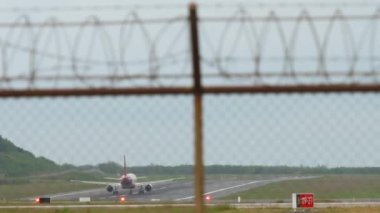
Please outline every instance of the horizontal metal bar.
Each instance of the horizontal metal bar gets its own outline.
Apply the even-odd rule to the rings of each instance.
[[[12,97],[16,98],[45,97],[90,96],[108,96],[123,95],[127,96],[132,95],[138,96],[147,95],[188,95],[193,94],[193,88],[189,87],[167,87],[165,88],[80,88],[54,89],[6,89],[0,90],[0,98],[8,98]],[[202,88],[202,94],[240,94],[249,93],[253,94],[260,93],[276,94],[287,93],[335,93],[376,92],[380,92],[380,84],[335,84],[331,85],[285,85],[269,86],[265,85],[255,86],[211,86]]]
[[[165,95],[172,94],[170,95],[185,94],[190,94],[193,92],[192,88],[186,87],[176,87],[174,88],[77,88],[55,89],[26,89],[4,90],[0,90],[0,97],[57,97],[64,96],[62,97],[71,96],[104,96],[127,95]]]
[[[262,78],[285,77],[291,77],[295,79],[298,77],[307,77],[310,79],[318,77],[323,77],[327,79],[339,77],[373,77],[380,76],[380,71],[367,71],[361,70],[349,71],[351,70],[343,71],[337,70],[339,71],[308,71],[280,72],[261,71],[256,73],[254,71],[250,72],[233,72],[205,73],[201,76],[205,79],[210,78],[221,78],[225,79],[238,78],[253,78],[258,79]],[[154,80],[161,79],[159,80],[172,79],[192,79],[192,73],[163,73],[154,75],[150,74],[120,74],[112,76],[112,75],[93,74],[79,75],[60,75],[42,74],[37,76],[34,80],[35,82],[50,81],[65,81],[82,80],[88,82],[95,80],[109,81],[113,81],[117,82],[120,81],[140,79],[145,80]],[[28,82],[32,79],[30,75],[25,75],[3,76],[0,75],[0,82]]]
[[[283,85],[269,86],[265,85],[259,86],[233,86],[229,87],[221,86],[223,87],[217,86],[204,88],[204,93],[209,94],[224,94],[222,93],[228,94],[233,93],[237,94],[246,93],[274,93],[272,94],[281,93],[343,93],[366,92],[380,92],[380,84],[331,84],[327,85]]]

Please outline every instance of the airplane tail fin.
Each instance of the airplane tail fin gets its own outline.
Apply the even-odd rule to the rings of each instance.
[[[127,174],[127,170],[126,161],[126,157],[124,154],[124,172],[123,170],[125,177]]]

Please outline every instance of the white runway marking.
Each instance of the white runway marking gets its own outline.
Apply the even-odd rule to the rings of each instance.
[[[66,196],[70,196],[80,194],[84,194],[98,191],[101,189],[97,188],[99,189],[92,189],[80,191],[75,192],[61,193],[53,195],[48,196],[51,198],[63,197]]]
[[[247,183],[234,186],[220,189],[213,191],[204,193],[203,195],[206,195],[215,193],[228,190],[235,188],[237,188],[248,185],[256,183],[262,183],[266,182],[268,183],[289,180],[297,180],[308,179],[317,178],[321,176],[301,176],[299,177],[281,177],[276,179],[268,180],[260,180],[252,181]],[[192,199],[196,196],[189,196],[187,197],[179,198],[174,201],[179,201]]]
[[[124,208],[159,207],[169,207],[167,206],[176,207],[194,207],[194,204],[127,204],[119,205],[121,204],[111,205],[85,205],[79,204],[81,205],[32,205],[10,206],[1,206],[0,204],[0,209],[49,209],[86,208]],[[363,207],[380,207],[380,202],[373,201],[375,202],[349,202],[327,203],[316,203],[315,206],[316,209],[321,208],[325,208],[338,207],[342,208]],[[255,203],[233,204],[228,205],[235,208],[291,208],[291,203],[280,203],[274,202],[272,203]],[[204,204],[207,206],[216,206],[216,204]]]
[[[55,198],[60,197],[73,195],[78,193],[76,192],[71,192],[69,193],[63,194],[59,194],[50,196],[50,198]]]
[[[232,189],[237,188],[248,185],[261,182],[265,182],[269,180],[263,180],[261,181],[252,181],[244,184],[240,184],[235,186],[228,187],[216,190],[204,193],[203,195],[207,195],[219,192],[228,190]],[[192,199],[196,196],[187,196],[189,197],[179,198],[174,201],[180,201],[185,200]]]

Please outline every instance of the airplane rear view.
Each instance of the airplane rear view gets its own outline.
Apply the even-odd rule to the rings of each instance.
[[[148,182],[137,182],[137,177],[135,174],[127,172],[126,156],[124,154],[124,162],[123,173],[121,177],[119,178],[107,178],[105,179],[115,180],[119,180],[119,182],[118,183],[112,182],[102,182],[94,181],[74,180],[71,181],[75,182],[79,182],[88,184],[105,185],[106,185],[106,191],[118,196],[119,192],[118,188],[125,189],[129,189],[129,194],[132,194],[134,189],[137,189],[139,194],[143,194],[146,192],[151,192],[153,189],[153,184],[159,184],[176,180],[182,179],[184,178],[176,178],[159,180]]]

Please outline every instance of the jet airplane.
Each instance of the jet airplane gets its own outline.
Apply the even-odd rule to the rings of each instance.
[[[138,189],[138,193],[140,194],[144,194],[146,192],[151,192],[153,189],[153,185],[160,184],[173,181],[175,180],[184,179],[182,178],[175,178],[169,179],[159,180],[148,182],[137,182],[137,177],[135,174],[127,172],[126,158],[124,154],[124,162],[123,173],[120,178],[107,178],[105,179],[118,180],[120,181],[116,183],[114,182],[104,182],[94,181],[76,180],[72,180],[72,182],[79,182],[88,184],[105,185],[106,185],[106,191],[118,196],[119,192],[118,188],[125,189],[129,189],[129,194],[132,194],[134,189]]]

